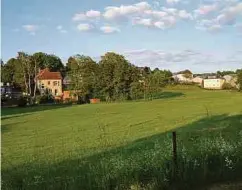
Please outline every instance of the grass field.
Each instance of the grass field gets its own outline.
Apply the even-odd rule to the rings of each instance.
[[[237,92],[219,91],[207,91],[195,88],[191,89],[167,90],[160,99],[148,101],[87,105],[67,106],[69,105],[44,106],[25,108],[14,108],[2,109],[2,189],[81,189],[85,190],[90,189],[190,189],[203,185],[228,180],[242,179],[242,94]],[[172,153],[171,130],[176,130],[178,137],[178,172],[175,179],[172,175]]]

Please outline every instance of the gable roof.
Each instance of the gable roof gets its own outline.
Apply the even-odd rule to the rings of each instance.
[[[45,80],[52,79],[61,80],[62,78],[61,73],[59,72],[50,72],[48,68],[41,70],[39,73],[36,78],[39,80]]]

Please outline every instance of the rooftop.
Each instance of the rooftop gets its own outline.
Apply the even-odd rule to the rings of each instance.
[[[61,80],[62,78],[61,73],[59,72],[50,72],[49,69],[46,68],[46,69],[41,70],[37,76],[37,79],[40,80],[45,80],[52,79]]]

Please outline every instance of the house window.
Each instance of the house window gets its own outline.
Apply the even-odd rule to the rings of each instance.
[[[48,85],[50,85],[50,81],[48,81]]]
[[[57,81],[53,81],[53,86],[57,86]]]
[[[60,82],[58,80],[58,86],[60,86]]]
[[[55,89],[54,94],[57,95],[58,93],[57,89]]]
[[[41,86],[42,90],[44,88],[44,84],[42,82]]]

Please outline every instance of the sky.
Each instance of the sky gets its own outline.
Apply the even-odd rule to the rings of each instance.
[[[169,69],[175,72],[185,69],[189,69],[195,72],[213,72],[219,70],[234,70],[238,68],[242,68],[242,0],[157,0],[153,1],[123,0],[47,0],[2,0],[1,11],[1,57],[5,62],[12,57],[16,57],[18,51],[23,51],[31,54],[32,53],[41,51],[59,56],[65,63],[69,56],[80,54],[91,56],[94,60],[98,61],[102,55],[110,51],[122,54],[132,63],[138,66],[149,66],[152,68]]]

